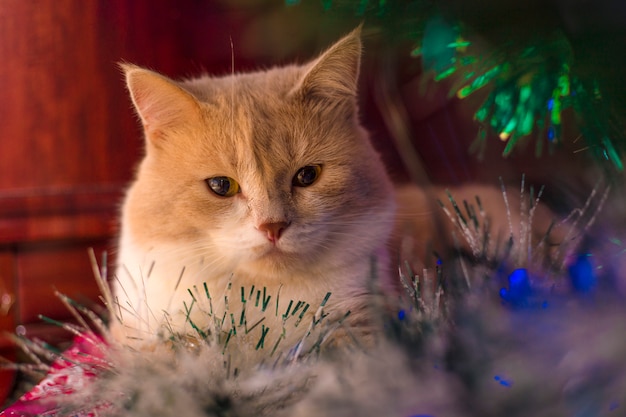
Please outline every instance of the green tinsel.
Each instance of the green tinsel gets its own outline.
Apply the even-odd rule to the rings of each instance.
[[[563,140],[562,131],[562,114],[569,109],[574,109],[589,149],[597,156],[611,163],[619,170],[623,170],[621,154],[616,147],[616,140],[623,140],[623,133],[611,130],[608,110],[604,105],[602,93],[595,79],[582,79],[571,70],[575,65],[571,45],[560,32],[549,38],[542,39],[542,43],[529,44],[519,54],[497,53],[486,59],[463,52],[469,43],[465,41],[450,41],[457,32],[451,26],[448,33],[429,30],[432,21],[427,24],[421,47],[415,50],[414,54],[421,55],[423,60],[429,64],[425,69],[432,72],[434,79],[438,81],[458,73],[462,81],[452,92],[462,100],[488,85],[492,90],[473,117],[483,125],[491,129],[507,144],[503,152],[505,156],[509,155],[520,141],[528,140],[533,131],[544,137],[537,139],[535,150],[536,156],[541,156],[545,140],[550,147]],[[429,44],[440,42],[449,50],[455,51],[457,56],[434,55],[430,52],[437,49]],[[484,147],[486,138],[485,130],[481,129],[475,146]],[[442,56],[443,62],[437,61]]]
[[[484,88],[489,90],[487,97],[474,115],[481,128],[473,149],[484,149],[488,131],[492,131],[507,144],[503,152],[505,157],[536,134],[535,155],[541,155],[545,146],[553,148],[561,142],[578,140],[562,134],[562,121],[564,112],[573,111],[585,145],[576,151],[588,151],[619,171],[623,170],[623,154],[626,143],[625,131],[620,110],[624,105],[619,94],[603,76],[602,71],[593,71],[593,66],[602,66],[590,60],[584,64],[579,63],[586,53],[576,54],[575,46],[560,26],[560,19],[554,16],[549,4],[541,12],[537,30],[535,21],[529,21],[532,12],[520,19],[506,16],[506,6],[499,6],[499,13],[483,16],[486,9],[481,6],[449,1],[436,3],[426,0],[400,1],[394,0],[321,0],[322,7],[326,12],[347,13],[368,19],[368,23],[381,27],[396,39],[409,39],[417,44],[411,55],[421,57],[424,71],[430,73],[434,80],[452,79],[456,81],[451,94],[463,99]],[[470,40],[478,34],[489,41],[490,47],[477,51]],[[305,0],[286,0],[287,5],[295,5]],[[492,21],[488,19],[502,19],[507,21]]]

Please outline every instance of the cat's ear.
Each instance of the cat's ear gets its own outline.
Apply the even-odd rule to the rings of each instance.
[[[152,71],[128,64],[120,64],[126,78],[127,87],[134,105],[143,125],[147,139],[157,146],[161,140],[165,139],[170,131],[176,130],[198,119],[201,110],[198,103],[193,96],[168,78]]]
[[[317,97],[341,99],[356,97],[361,57],[361,25],[337,42],[315,60],[308,65],[296,88],[297,92],[305,97]]]

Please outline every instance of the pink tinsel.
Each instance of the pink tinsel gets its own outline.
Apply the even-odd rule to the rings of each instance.
[[[105,359],[107,346],[102,338],[92,333],[85,333],[75,337],[71,347],[61,354],[50,367],[50,371],[42,381],[5,410],[0,412],[0,416],[21,416],[25,417],[44,416],[52,416],[59,417],[67,414],[63,406],[63,398],[73,394],[79,393],[89,386],[97,375],[110,367]],[[96,404],[90,409],[70,412],[72,416],[81,417],[97,417],[100,411],[110,408],[107,403]]]

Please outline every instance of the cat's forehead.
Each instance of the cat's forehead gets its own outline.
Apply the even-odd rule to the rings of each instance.
[[[305,163],[321,162],[320,159],[324,159],[324,147],[320,144],[325,140],[320,131],[325,128],[311,129],[304,115],[287,103],[269,103],[265,100],[250,100],[244,103],[240,102],[233,106],[232,112],[229,108],[217,110],[209,108],[206,115],[204,136],[205,140],[206,162],[211,165],[215,163],[223,169],[233,170],[238,175],[248,174],[267,179],[287,175],[294,169]]]
[[[263,151],[268,151],[277,145],[288,132],[295,130],[302,124],[301,115],[290,96],[298,82],[301,71],[301,67],[291,66],[263,71],[217,77],[204,77],[189,81],[184,85],[204,106],[206,119],[205,127],[210,130],[218,130],[219,136],[229,137],[238,143],[245,142],[249,148],[261,146]]]
[[[187,80],[181,83],[182,87],[192,93],[199,101],[214,104],[222,104],[231,100],[235,102],[245,99],[266,99],[270,97],[283,97],[293,90],[304,70],[303,66],[291,65],[282,67],[277,67],[265,70],[243,73],[228,74],[221,76],[205,76]]]
[[[302,72],[300,67],[294,67],[278,68],[267,71],[216,78],[205,77],[185,82],[185,87],[204,105],[205,117],[204,126],[209,148],[219,148],[221,159],[224,164],[253,164],[266,169],[283,165],[297,164],[309,157],[314,159],[315,155],[325,151],[324,141],[328,130],[338,123],[303,105],[291,94],[296,87]]]

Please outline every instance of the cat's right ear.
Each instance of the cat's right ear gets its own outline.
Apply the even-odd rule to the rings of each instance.
[[[342,101],[348,98],[352,103],[357,95],[357,87],[359,75],[361,54],[361,25],[337,42],[308,66],[295,90],[299,94],[304,97],[316,97]]]
[[[133,65],[123,63],[119,64],[125,75],[127,87],[134,105],[143,125],[146,137],[154,146],[159,147],[169,134],[178,130],[198,119],[200,115],[200,107],[194,97],[171,80],[155,72]]]

